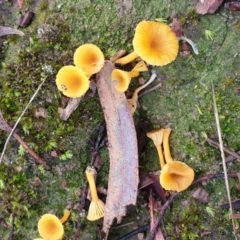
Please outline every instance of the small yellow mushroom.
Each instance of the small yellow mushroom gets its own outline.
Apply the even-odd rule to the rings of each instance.
[[[165,164],[162,148],[163,136],[164,129],[158,129],[160,130],[155,130],[147,133],[147,137],[151,138],[157,150],[160,162],[161,170]]]
[[[179,192],[184,190],[188,188],[190,186],[194,179],[194,172],[192,168],[191,168],[186,164],[182,162],[174,160],[173,159],[170,152],[169,142],[169,138],[171,131],[171,129],[161,129],[153,131],[147,133],[147,136],[152,139],[157,149],[160,161],[161,170],[160,177],[160,182],[162,187],[167,190],[175,191]],[[162,151],[162,146],[160,145],[163,145],[163,149]],[[163,154],[164,151],[164,156]]]
[[[123,92],[127,90],[131,80],[131,78],[136,77],[139,75],[139,72],[147,71],[148,69],[144,61],[141,61],[137,64],[136,64],[134,68],[129,72],[118,69],[114,69],[112,72],[111,77],[112,81],[117,81],[117,84],[115,85],[115,89],[120,92]]]
[[[88,167],[87,168],[85,172],[89,185],[91,196],[91,201],[90,206],[88,212],[87,219],[90,221],[94,221],[99,219],[103,217],[104,215],[105,208],[105,204],[98,198],[96,186],[94,177],[96,173],[96,171],[94,168]]]
[[[74,63],[78,68],[82,69],[85,74],[89,77],[94,74],[100,71],[104,64],[104,56],[100,48],[97,46],[93,44],[84,44],[80,46],[79,46],[74,53]]]
[[[144,21],[139,22],[136,27],[135,34],[133,40],[133,45],[134,51],[128,55],[122,58],[116,60],[115,62],[123,65],[128,63],[132,61],[139,56],[146,62],[149,64],[157,66],[163,66],[168,64],[172,62],[177,57],[179,45],[178,40],[175,34],[168,25],[163,23],[152,21]]]

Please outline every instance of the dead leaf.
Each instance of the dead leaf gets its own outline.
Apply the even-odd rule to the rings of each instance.
[[[177,37],[181,37],[183,34],[182,29],[182,25],[180,21],[177,17],[173,17],[172,20],[171,28],[174,33],[175,33]]]
[[[105,118],[108,138],[108,146],[110,162],[110,166],[108,186],[108,193],[106,201],[104,221],[103,224],[103,231],[107,233],[113,221],[116,217],[118,223],[121,221],[122,217],[126,215],[126,207],[131,204],[135,206],[136,202],[138,189],[138,151],[136,133],[132,116],[130,112],[125,94],[116,91],[111,78],[111,73],[115,66],[110,61],[106,61],[104,66],[97,76],[96,82],[99,96]]]
[[[197,200],[204,203],[208,203],[209,201],[209,194],[204,188],[200,186],[201,187],[199,187],[193,192],[192,197]]]
[[[234,2],[228,2],[224,4],[224,8],[225,8],[231,11],[240,11],[240,2],[236,1],[232,1]]]
[[[196,7],[196,12],[199,14],[203,14],[201,15],[207,14],[211,14],[215,13],[220,6],[222,4],[223,0],[199,0],[199,1]]]
[[[34,113],[35,117],[40,118],[38,117],[46,118],[47,116],[47,110],[44,108],[41,107],[39,108],[38,109],[35,113],[35,115]]]
[[[21,31],[10,27],[0,26],[0,36],[10,35],[12,34],[16,34],[22,36],[26,35]]]
[[[20,27],[28,27],[31,23],[32,22],[35,15],[36,14],[30,11],[28,11],[23,14],[16,20],[16,24]]]
[[[21,11],[23,7],[24,1],[22,0],[17,0],[19,10]]]

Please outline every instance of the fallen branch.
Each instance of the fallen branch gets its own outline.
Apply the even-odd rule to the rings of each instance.
[[[240,155],[237,153],[233,151],[232,151],[228,148],[224,146],[223,147],[224,152],[225,152],[232,156],[232,157],[227,159],[226,157],[226,163],[227,163],[234,160],[235,159],[236,159],[240,160]],[[220,149],[220,145],[219,142],[216,141],[207,137],[206,140],[209,144],[210,145],[219,149]]]

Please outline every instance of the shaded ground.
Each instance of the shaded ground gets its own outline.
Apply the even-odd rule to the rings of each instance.
[[[132,40],[136,24],[143,19],[165,18],[171,24],[171,14],[176,14],[183,24],[184,34],[198,44],[199,55],[192,54],[186,59],[179,57],[171,64],[161,68],[157,68],[158,78],[155,84],[162,83],[162,87],[140,98],[140,107],[134,117],[137,126],[142,119],[148,119],[151,123],[150,130],[162,127],[171,127],[173,131],[171,137],[171,150],[174,158],[185,162],[193,168],[197,177],[212,173],[222,172],[220,152],[205,142],[205,135],[217,139],[212,103],[211,82],[214,84],[222,129],[224,144],[235,152],[240,149],[239,137],[240,131],[239,117],[240,109],[238,92],[240,71],[239,44],[240,19],[239,12],[231,12],[221,7],[215,15],[198,16],[194,10],[195,2],[185,1],[146,1],[142,0],[130,1],[109,1],[105,0],[89,1],[78,0],[65,2],[57,1],[41,1],[37,4],[26,0],[23,10],[32,9],[36,14],[34,21],[29,27],[21,30],[27,35],[23,38],[14,36],[0,38],[1,51],[0,60],[0,108],[9,124],[13,125],[39,84],[46,78],[46,82],[20,123],[17,132],[33,149],[53,166],[52,171],[46,171],[25,153],[14,140],[9,143],[6,156],[0,167],[0,239],[9,239],[11,228],[11,215],[15,216],[15,239],[33,239],[38,237],[37,222],[42,213],[51,212],[59,216],[66,207],[71,207],[71,216],[66,225],[66,239],[74,239],[77,226],[79,197],[85,181],[84,171],[90,162],[91,148],[90,140],[96,137],[98,128],[103,120],[103,115],[97,94],[89,91],[77,109],[66,123],[60,120],[58,111],[64,104],[64,99],[55,87],[55,74],[64,65],[72,64],[73,53],[78,46],[84,43],[93,43],[99,46],[107,58],[114,55],[119,49],[132,50]],[[167,211],[164,223],[171,239],[233,239],[231,223],[227,211],[218,206],[227,201],[224,180],[215,180],[202,185],[209,194],[208,204],[197,202],[191,197],[194,188],[185,191],[174,201],[171,211]],[[138,202],[136,208],[130,208],[129,213],[120,225],[115,224],[110,231],[109,239],[116,239],[135,228],[149,223],[148,202],[148,192],[140,191]],[[148,173],[159,170],[157,153],[151,141],[147,139],[139,160],[140,172]],[[16,3],[11,11],[11,4],[0,0],[0,25],[16,27],[15,21],[19,15]],[[98,175],[98,185],[106,188],[108,177],[108,153],[105,146],[99,153],[103,164]],[[82,239],[98,239],[98,226],[102,221],[91,223],[82,217]],[[238,199],[239,193],[236,180],[230,179],[232,199]],[[227,165],[229,173],[239,171],[239,163],[235,161]],[[47,110],[47,115],[44,119],[35,117],[40,108]],[[0,150],[8,136],[5,132],[0,133]],[[46,24],[49,28],[45,35],[39,35],[39,29],[43,29]],[[206,30],[213,31],[213,39],[207,39],[205,35]],[[130,91],[140,84],[134,79]],[[144,73],[143,78],[148,79],[150,73]],[[204,232],[211,232],[203,237]],[[240,220],[236,219],[237,226]]]

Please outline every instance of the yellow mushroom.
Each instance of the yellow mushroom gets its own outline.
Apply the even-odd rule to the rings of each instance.
[[[172,62],[176,58],[178,53],[179,43],[177,38],[175,34],[168,25],[159,22],[149,21],[143,21],[138,24],[136,28],[135,33],[133,40],[133,45],[134,51],[128,55],[122,58],[116,60],[115,63],[123,64],[123,65],[128,63],[132,61],[139,56],[145,61],[149,64],[157,66],[163,66],[168,64]]]
[[[131,80],[131,78],[136,77],[139,75],[139,72],[147,71],[148,69],[144,61],[141,61],[129,72],[118,69],[115,69],[112,71],[111,78],[113,81],[117,81],[117,84],[115,85],[115,89],[120,92],[123,92],[127,90]]]
[[[178,161],[173,161],[166,164],[165,164],[161,171],[160,176],[160,182],[163,188],[167,190],[177,191],[178,192],[182,191],[186,189],[190,186],[194,179],[194,172],[192,168],[191,168],[186,164],[182,162]]]
[[[182,191],[186,189],[190,186],[194,179],[194,172],[192,168],[191,168],[186,164],[182,162],[174,160],[173,159],[170,152],[169,142],[169,138],[171,131],[171,129],[161,129],[150,132],[147,133],[147,136],[152,139],[157,149],[160,161],[161,170],[160,177],[160,182],[162,187],[167,190],[177,191],[178,192]],[[162,151],[162,146],[160,145],[163,145],[163,149]],[[164,151],[164,156],[163,154]]]
[[[41,218],[38,223],[38,229],[40,236],[44,239],[53,240],[57,240],[62,239],[62,238],[64,235],[64,229],[62,224],[58,218],[55,215],[51,214],[44,214]]]
[[[194,172],[192,168],[191,168],[186,164],[182,162],[174,160],[173,159],[170,152],[169,140],[170,132],[171,134],[171,129],[164,129],[163,136],[163,146],[165,159],[166,163],[164,166],[161,171],[160,178],[160,182],[163,188],[167,190],[177,191],[178,192],[182,191],[186,189],[190,186],[194,179]]]
[[[64,236],[64,231],[63,224],[68,218],[70,214],[70,211],[68,210],[64,210],[64,214],[62,218],[60,219],[54,215],[52,214],[44,214],[40,219],[38,222],[38,229],[39,233],[42,238],[34,239],[37,240],[41,239],[50,240],[61,240]]]
[[[105,204],[98,198],[95,181],[94,177],[96,173],[96,171],[94,168],[88,167],[87,168],[85,172],[89,185],[91,196],[91,201],[90,206],[88,212],[87,219],[90,221],[94,221],[99,219],[103,217],[104,215],[105,208]]]
[[[160,130],[155,130],[147,133],[147,137],[151,138],[157,150],[160,162],[161,170],[165,164],[162,148],[163,136],[164,129],[158,129]]]
[[[78,68],[74,66],[64,66],[59,70],[57,75],[56,78],[56,83],[57,87],[65,96],[73,98],[76,98],[81,96],[84,95],[89,88],[90,82],[88,78],[81,69]]]
[[[74,53],[74,58],[73,56],[74,62],[74,63],[77,67],[82,69],[85,74],[89,77],[94,74],[100,71],[104,64],[104,56],[102,52],[99,48],[99,47],[93,44],[84,44],[80,46],[79,46]]]
[[[128,104],[132,115],[133,115],[137,108],[138,98],[138,94],[142,89],[146,87],[155,79],[157,75],[154,72],[151,76],[151,77],[148,82],[147,82],[143,85],[137,88],[134,92],[132,98],[128,99]]]

